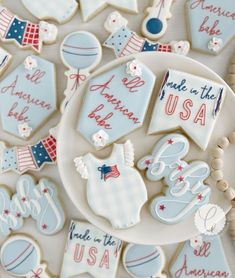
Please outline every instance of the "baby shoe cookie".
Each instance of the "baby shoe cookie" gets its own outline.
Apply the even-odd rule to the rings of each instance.
[[[172,278],[202,277],[224,277],[231,278],[232,274],[224,252],[220,237],[218,236],[198,236],[187,241],[179,247],[179,249],[175,255],[169,269]]]
[[[18,234],[10,237],[4,242],[1,248],[0,255],[1,264],[4,270],[8,273],[13,276],[19,277],[34,278],[53,278],[47,271],[47,267],[46,263],[41,263],[41,258],[42,254],[39,245],[34,240],[29,237],[25,235]]]
[[[83,179],[87,179],[87,183],[86,187],[87,191],[87,200],[90,207],[94,213],[105,218],[111,222],[114,229],[125,229],[135,225],[140,221],[140,210],[147,200],[147,191],[143,180],[140,174],[134,167],[134,150],[132,142],[128,141],[124,144],[114,144],[111,156],[105,159],[100,159],[89,153],[82,157],[78,157],[74,160],[77,171],[78,171]],[[122,205],[120,207],[120,201]]]
[[[210,168],[204,161],[194,161],[190,163],[185,162],[182,158],[188,153],[189,148],[189,144],[186,138],[179,134],[170,134],[163,137],[156,145],[152,154],[140,159],[137,166],[140,170],[146,170],[147,178],[153,181],[158,181],[164,178],[164,181],[168,188],[164,192],[164,196],[158,196],[153,199],[150,207],[152,216],[163,223],[170,224],[174,224],[180,222],[193,213],[200,207],[208,203],[211,192],[211,189],[202,182],[210,175]]]
[[[0,77],[8,67],[9,66],[12,59],[12,55],[6,51],[6,50],[1,47],[0,48]]]
[[[94,146],[100,149],[114,142],[120,138],[137,129],[142,126],[154,86],[156,78],[152,71],[149,70],[148,67],[136,60],[131,60],[131,61],[116,67],[89,80],[88,88],[86,93],[77,127],[77,130]]]
[[[65,38],[61,45],[60,51],[62,60],[64,64],[69,70],[65,74],[67,77],[67,87],[64,93],[65,97],[61,105],[61,112],[63,113],[69,101],[79,88],[80,85],[85,82],[91,71],[95,69],[101,61],[102,55],[102,48],[98,40],[92,33],[84,31],[78,31],[70,34]]]
[[[235,24],[234,15],[235,11],[234,2],[229,0],[225,0],[221,1],[217,0],[188,0],[186,4],[187,13],[188,17],[189,29],[192,44],[192,48],[198,50],[211,54],[215,55],[220,53],[229,42],[234,38],[235,34]]]
[[[61,24],[62,24],[70,20],[76,12],[78,7],[78,4],[76,0],[39,0],[35,1],[27,0],[21,0],[25,7],[37,18],[41,20],[52,19]]]
[[[187,55],[190,49],[190,45],[188,41],[173,41],[167,44],[159,43],[154,43],[141,36],[130,30],[127,26],[128,22],[121,14],[117,12],[112,12],[108,17],[104,25],[106,30],[111,34],[106,40],[103,44],[103,46],[113,49],[117,57],[121,57],[126,56],[137,53],[149,51],[160,52],[165,52],[174,53],[182,55]]]
[[[143,35],[151,40],[157,40],[164,35],[167,29],[167,20],[171,18],[172,16],[170,12],[170,9],[173,2],[173,0],[153,0],[153,2],[152,6],[146,9],[146,13],[147,15],[142,24],[142,31]]]
[[[22,64],[21,64],[6,77],[0,84],[0,111],[3,130],[23,139],[28,139],[56,110],[56,98],[57,100],[56,92],[55,69],[54,64],[37,56],[28,56]]]
[[[67,239],[60,277],[61,278],[68,278],[78,276],[81,274],[87,273],[96,278],[115,278],[122,248],[122,241],[110,235],[103,232],[92,225],[88,223],[75,221],[73,219],[71,222]]]
[[[160,133],[179,128],[182,128],[187,135],[204,151],[207,147],[212,133],[221,109],[226,92],[225,88],[223,85],[207,79],[187,73],[169,69],[165,75],[155,106],[148,131],[148,134]]]
[[[19,177],[16,186],[16,192],[12,197],[9,191],[4,187],[0,187],[0,234],[4,236],[8,235],[13,231],[19,230],[23,226],[24,218],[32,217],[37,223],[37,227],[40,232],[45,235],[52,235],[57,233],[63,228],[65,220],[65,216],[60,202],[57,196],[57,190],[55,184],[49,180],[44,178],[37,183],[35,181],[30,175],[24,175]]]
[[[123,255],[123,264],[125,269],[131,277],[138,278],[146,277],[167,278],[167,276],[163,273],[163,269],[165,265],[165,256],[161,247],[158,246],[146,245],[128,244],[125,249]]]
[[[10,42],[12,41],[21,48],[28,49],[30,48],[39,53],[41,52],[43,43],[48,44],[54,43],[56,40],[58,31],[56,26],[48,23],[44,21],[41,21],[37,24],[31,22],[27,20],[23,20],[16,15],[12,13],[4,7],[0,5],[0,39],[4,42]]]
[[[87,21],[96,15],[107,6],[109,5],[122,10],[126,12],[137,13],[138,9],[137,0],[88,0],[90,1],[84,0],[80,0],[80,2],[81,10],[84,21]]]
[[[0,172],[3,173],[10,171],[13,171],[21,175],[22,174],[28,171],[38,171],[42,168],[47,164],[55,164],[57,159],[56,144],[56,140],[54,132],[55,128],[50,130],[50,134],[46,137],[35,144],[31,145],[7,147],[5,143],[0,141]]]

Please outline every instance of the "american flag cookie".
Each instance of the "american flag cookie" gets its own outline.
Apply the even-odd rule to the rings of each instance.
[[[190,45],[188,41],[173,41],[169,43],[152,42],[145,38],[140,36],[131,30],[127,26],[128,22],[119,12],[115,11],[110,14],[106,20],[104,26],[107,31],[112,34],[104,41],[103,46],[113,49],[117,57],[121,57],[126,56],[137,53],[149,51],[174,53],[182,55],[187,55],[190,49]]]
[[[4,186],[0,186],[0,235],[7,236],[13,232],[21,229],[24,223],[24,219],[30,217],[35,220],[38,231],[44,235],[50,236],[56,234],[63,228],[65,220],[65,215],[58,196],[57,186],[51,181],[49,179],[41,178],[37,183],[31,175],[23,175],[18,178],[16,185],[16,191],[14,195]]]
[[[48,23],[44,21],[40,21],[40,22],[36,24],[27,20],[23,20],[16,15],[11,12],[6,8],[0,5],[0,39],[4,42],[13,42],[21,48],[26,49],[32,49],[38,53],[41,53],[43,43],[48,44],[54,43],[56,40],[58,31],[56,26]]]
[[[140,220],[140,213],[142,206],[147,202],[147,191],[143,180],[140,174],[134,167],[134,148],[131,142],[128,141],[124,144],[114,144],[111,155],[105,159],[100,159],[90,153],[89,153],[84,156],[75,158],[74,162],[77,170],[83,179],[87,179],[87,199],[90,207],[94,213],[105,218],[110,221],[114,229],[125,229],[136,225]]]
[[[29,139],[46,120],[53,115],[57,108],[57,104],[56,79],[54,64],[37,56],[28,56],[28,57],[0,83],[0,112],[3,130],[15,136],[25,140]]]
[[[46,164],[56,164],[57,156],[56,148],[56,144],[57,140],[56,139],[55,128],[50,130],[49,135],[44,138],[40,140],[36,143],[31,145],[18,146],[8,147],[6,146],[5,142],[0,142],[0,172],[3,173],[13,171],[19,174],[22,174],[28,171],[38,171],[42,169]]]
[[[166,187],[163,191],[165,195],[153,198],[150,207],[151,213],[153,217],[162,222],[168,224],[174,224],[182,221],[186,218],[195,213],[197,209],[208,203],[211,193],[211,189],[203,182],[210,176],[210,168],[208,164],[203,161],[195,161],[188,163],[182,159],[187,155],[189,148],[189,143],[186,137],[180,134],[175,133],[164,136],[155,146],[152,154],[145,156],[138,161],[137,166],[139,170],[145,170],[147,179],[154,181],[164,180]]]
[[[25,7],[37,18],[41,20],[51,19],[61,24],[68,22],[73,16],[76,12],[78,7],[78,4],[76,0],[40,0],[35,1],[27,0],[21,0]]]

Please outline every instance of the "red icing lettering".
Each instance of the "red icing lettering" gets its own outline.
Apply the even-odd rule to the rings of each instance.
[[[173,115],[176,109],[179,98],[180,97],[176,96],[174,98],[173,94],[170,94],[167,101],[165,108],[165,113],[168,115]],[[173,100],[173,104],[172,102]]]
[[[89,254],[90,258],[87,259],[87,263],[91,266],[95,265],[96,263],[96,255],[98,252],[97,248],[95,247],[91,247],[89,250]]]
[[[130,80],[127,78],[123,78],[122,83],[123,81],[123,83],[129,90],[129,92],[134,93],[134,92],[138,92],[138,89],[136,88],[142,87],[145,83],[146,82],[139,77],[136,77]]]
[[[199,248],[194,250],[194,255],[200,257],[208,257],[210,254],[209,249],[210,251],[211,245],[211,243],[209,242],[203,242],[202,246]]]
[[[183,106],[184,112],[180,112],[180,118],[183,120],[188,120],[190,118],[191,112],[190,107],[193,107],[193,103],[191,99],[188,99],[184,101]]]
[[[102,268],[105,266],[107,270],[108,268],[109,270],[109,251],[107,250],[106,249],[101,260],[101,263],[100,261],[99,267]]]
[[[216,20],[213,25],[214,26],[207,26],[209,18],[209,16],[207,16],[203,21],[200,27],[199,28],[199,32],[206,32],[208,35],[213,36],[220,36],[222,33],[220,29],[217,29],[219,24],[219,20]]]
[[[20,112],[17,112],[16,110],[18,106],[18,104],[19,103],[15,102],[10,109],[7,115],[8,117],[13,118],[17,121],[20,122],[29,122],[28,116],[25,114],[28,112],[29,108],[28,106],[24,107]]]
[[[84,246],[80,246],[80,244],[76,244],[75,249],[74,256],[74,260],[76,263],[80,263],[82,261],[84,254],[85,246],[83,245]]]
[[[42,71],[38,69],[32,74],[28,74],[26,75],[26,79],[30,81],[34,84],[36,85],[40,83],[41,83],[41,79],[45,76],[46,72],[44,71]]]
[[[113,115],[113,113],[110,113],[108,114],[104,117],[103,117],[99,115],[97,115],[97,112],[101,111],[104,107],[104,106],[105,105],[101,104],[95,108],[88,116],[90,119],[95,119],[98,126],[104,127],[106,129],[112,129],[112,127],[108,122],[107,124],[107,120],[111,118]]]
[[[204,104],[202,104],[194,120],[194,123],[196,123],[200,122],[201,125],[205,126],[206,116],[206,105]]]

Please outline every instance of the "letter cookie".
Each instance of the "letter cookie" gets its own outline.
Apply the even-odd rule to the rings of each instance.
[[[27,139],[52,115],[56,110],[56,92],[55,69],[54,64],[37,56],[28,56],[22,64],[21,64],[0,83],[0,110],[3,130],[23,139]]]
[[[0,77],[8,67],[12,59],[12,55],[7,52],[6,50],[1,47],[0,48]]]
[[[77,0],[39,0],[35,1],[27,0],[21,0],[25,7],[36,17],[41,20],[50,19],[52,19],[61,24],[62,24],[70,20],[73,16],[77,10],[78,6]]]
[[[91,79],[89,83],[77,128],[78,131],[93,145],[97,148],[102,148],[142,126],[154,86],[156,77],[145,65],[136,60],[134,60],[119,66]]]
[[[197,237],[185,242],[184,244],[180,246],[177,252],[173,261],[170,266],[170,273],[172,278],[202,277],[228,278],[232,278],[232,273],[229,267],[223,248],[221,241],[219,236],[199,236]]]
[[[56,138],[54,133],[54,129],[51,129],[49,135],[45,138],[33,145],[22,146],[6,147],[5,143],[0,141],[0,172],[3,173],[10,171],[13,171],[21,175],[22,174],[28,171],[38,171],[47,164],[55,164],[57,159],[56,146]]]
[[[153,0],[153,5],[146,10],[147,15],[142,24],[142,31],[143,35],[151,40],[157,40],[164,35],[167,29],[167,20],[171,18],[172,16],[170,12],[170,10],[173,0]]]
[[[188,0],[186,7],[188,16],[189,28],[192,46],[193,49],[202,51],[206,53],[213,54],[215,55],[220,53],[230,41],[234,38],[235,34],[235,9],[234,2],[229,0],[218,1],[212,0]]]
[[[210,168],[204,161],[194,161],[189,164],[181,159],[188,153],[189,148],[189,144],[186,138],[179,134],[171,134],[162,138],[156,145],[152,154],[143,158],[138,162],[137,167],[141,170],[147,170],[147,178],[153,181],[158,181],[164,178],[165,183],[168,187],[165,192],[165,196],[158,196],[154,198],[151,204],[151,213],[153,217],[167,224],[174,224],[181,221],[196,211],[200,207],[207,203],[208,203],[211,192],[211,189],[202,182],[210,175]]]
[[[127,26],[128,21],[124,18],[123,18],[121,14],[117,12],[112,12],[108,17],[104,25],[106,30],[111,33],[107,40],[102,44],[106,47],[113,49],[117,57],[121,57],[137,53],[149,51],[160,52],[165,52],[176,53],[182,55],[187,55],[190,49],[190,45],[188,41],[172,41],[171,43],[167,44],[158,43],[154,43],[140,36],[134,32],[130,30]]]
[[[72,221],[70,225],[67,241],[60,278],[69,278],[77,276],[81,274],[88,273],[95,278],[115,278],[122,248],[122,241],[107,234],[94,227],[94,226],[88,223],[80,222],[76,221]]]
[[[54,43],[56,40],[58,31],[56,26],[48,23],[44,21],[41,21],[37,24],[31,22],[27,20],[21,20],[18,16],[13,14],[3,6],[0,6],[0,39],[4,42],[9,42],[13,41],[21,48],[28,49],[30,48],[39,53],[41,52],[42,47],[43,43],[48,44]]]
[[[114,146],[110,157],[103,159],[99,159],[92,154],[89,153],[82,157],[78,157],[74,160],[77,171],[78,171],[83,179],[87,179],[87,199],[90,207],[94,213],[105,218],[111,222],[114,229],[124,229],[136,225],[140,220],[140,210],[147,200],[147,191],[143,180],[140,174],[134,167],[134,150],[132,142],[128,141],[124,144],[114,144]],[[120,200],[122,204],[120,207]]]
[[[144,245],[128,244],[124,250],[123,259],[123,264],[126,270],[130,276],[136,278],[149,277],[164,278],[168,277],[163,273],[163,269],[165,265],[165,256],[161,247],[148,245]]]
[[[136,13],[138,12],[138,8],[137,1],[135,0],[88,0],[90,1],[84,0],[80,0],[81,12],[82,12],[83,20],[87,21],[93,17],[99,12],[107,6],[109,5],[122,10],[126,12]]]
[[[20,235],[15,235],[11,237],[5,241],[1,248],[0,257],[1,261],[1,265],[6,272],[13,276],[31,278],[53,278],[47,271],[47,266],[45,263],[41,263],[41,251],[39,246],[34,240],[27,236],[19,234]]]
[[[201,149],[205,150],[207,147],[225,97],[226,91],[224,86],[218,83],[193,75],[187,73],[169,69],[165,76],[157,99],[148,131],[148,134],[160,133],[179,128],[182,128]]]
[[[37,223],[37,227],[40,232],[45,235],[52,235],[57,233],[63,228],[65,220],[65,215],[57,196],[57,190],[55,184],[44,178],[40,180],[37,185],[31,175],[22,175],[18,180],[16,186],[16,193],[11,197],[8,190],[4,187],[0,187],[0,234],[7,236],[13,231],[19,230],[23,226],[24,218],[32,217]]]
[[[67,87],[64,93],[66,97],[60,106],[62,114],[69,101],[72,97],[77,91],[82,83],[85,82],[91,71],[100,63],[102,56],[102,48],[97,38],[91,33],[83,31],[79,31],[70,34],[65,38],[61,45],[61,58],[64,64],[69,70],[65,74],[67,77]]]

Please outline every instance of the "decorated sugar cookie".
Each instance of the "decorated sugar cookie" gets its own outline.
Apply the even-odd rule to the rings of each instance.
[[[65,220],[65,215],[57,195],[56,185],[49,180],[44,178],[37,183],[35,181],[30,175],[24,175],[19,177],[16,186],[16,192],[12,197],[6,187],[0,187],[0,234],[4,236],[8,235],[13,231],[19,230],[23,226],[24,218],[32,217],[36,221],[38,230],[45,235],[52,235],[57,233],[63,228]]]
[[[144,36],[152,40],[157,40],[164,35],[167,29],[167,20],[171,18],[172,16],[170,12],[170,10],[173,0],[153,0],[153,3],[151,7],[147,8],[146,13],[148,14],[147,15],[142,24],[142,32]]]
[[[38,171],[47,164],[55,164],[57,159],[56,146],[56,138],[54,133],[54,129],[51,129],[49,135],[41,140],[35,144],[31,145],[21,146],[7,147],[5,143],[0,141],[0,171],[3,173],[10,171],[13,171],[19,174],[22,174],[28,171]]]
[[[22,64],[21,64],[0,83],[0,109],[2,126],[3,130],[23,139],[28,139],[56,110],[56,90],[55,71],[54,64],[37,56],[28,56]]]
[[[168,187],[164,192],[164,196],[158,196],[153,199],[151,205],[151,213],[153,217],[167,224],[173,224],[180,222],[193,213],[199,208],[207,203],[208,203],[211,192],[211,189],[202,182],[210,175],[210,168],[204,161],[195,161],[188,163],[181,159],[189,152],[189,142],[185,137],[179,134],[170,134],[163,137],[156,145],[152,154],[144,157],[138,161],[137,167],[141,170],[146,170],[146,175],[149,180],[154,181],[158,181],[164,178],[165,183]]]
[[[163,273],[163,269],[165,265],[165,256],[161,247],[157,246],[148,245],[144,245],[128,244],[125,249],[123,256],[123,264],[126,270],[131,277],[138,278],[146,277],[167,278],[167,276]]]
[[[50,19],[52,19],[56,21],[61,24],[66,22],[70,20],[73,16],[77,10],[78,6],[78,4],[76,0],[41,0],[34,1],[28,0],[21,0],[25,7],[36,17],[41,20]]]
[[[0,75],[2,75],[5,70],[6,70],[10,63],[12,59],[12,55],[7,52],[6,50],[1,47],[0,48]]]
[[[47,271],[47,265],[41,262],[41,251],[39,246],[34,240],[27,236],[19,234],[12,236],[5,241],[2,246],[0,253],[1,265],[6,272],[13,276],[19,277],[34,278],[48,278],[52,277]]]
[[[132,60],[128,62],[92,78],[89,83],[77,128],[80,133],[94,146],[97,148],[102,148],[142,126],[154,86],[156,76],[143,64],[136,60]]]
[[[27,49],[31,48],[40,54],[42,47],[43,43],[48,44],[55,42],[57,35],[58,31],[55,25],[48,23],[44,21],[41,21],[37,24],[31,22],[27,20],[23,20],[16,15],[13,14],[3,6],[0,6],[0,37],[3,42],[9,42],[13,41],[21,48]]]
[[[82,157],[78,157],[74,160],[77,171],[78,171],[83,179],[87,179],[87,199],[90,207],[94,213],[105,218],[111,222],[114,229],[124,229],[136,225],[140,220],[140,210],[147,200],[147,191],[142,177],[134,167],[134,150],[132,142],[128,141],[124,144],[114,144],[111,156],[105,159],[100,159],[89,153]],[[120,207],[120,201],[122,204]]]
[[[182,55],[187,55],[190,49],[190,45],[188,41],[173,41],[168,44],[159,43],[154,43],[140,36],[134,32],[130,30],[127,26],[128,21],[118,12],[112,12],[108,17],[104,25],[106,30],[111,33],[107,40],[102,44],[106,47],[113,49],[117,57],[121,57],[137,53],[149,51],[163,52],[174,53]]]
[[[87,21],[93,17],[99,12],[107,6],[109,5],[127,12],[136,13],[138,12],[138,9],[137,0],[88,0],[90,1],[84,0],[80,0],[80,2],[81,10],[84,21]]]
[[[217,0],[188,0],[186,7],[188,16],[189,26],[190,35],[192,44],[192,48],[198,50],[211,54],[215,55],[220,53],[228,43],[232,40],[235,35],[235,22],[234,17],[235,9],[234,2],[229,0],[225,0],[221,1]]]
[[[78,276],[81,274],[88,273],[95,278],[115,278],[122,248],[122,241],[107,234],[101,231],[92,225],[84,222],[72,221],[70,225],[61,271],[60,278],[68,278]]]
[[[169,69],[165,75],[155,106],[149,128],[148,133],[149,134],[159,133],[178,128],[182,128],[201,149],[205,150],[207,147],[217,119],[225,97],[226,91],[224,86],[218,83],[193,75],[187,73]]]
[[[229,267],[223,248],[221,241],[219,236],[199,236],[186,242],[180,247],[175,256],[169,270],[172,278],[202,277],[228,278],[232,277],[232,273]]]
[[[65,97],[66,96],[61,106],[62,113],[71,98],[77,91],[80,85],[85,82],[91,71],[100,63],[102,56],[102,48],[97,38],[91,33],[83,31],[79,31],[70,34],[65,38],[61,45],[61,57],[64,64],[69,70],[65,74],[68,79],[67,83],[67,87],[64,93]]]

